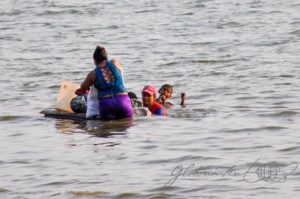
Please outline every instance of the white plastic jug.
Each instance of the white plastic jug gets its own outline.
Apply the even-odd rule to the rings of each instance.
[[[64,81],[60,83],[62,84],[61,85],[58,97],[57,96],[56,108],[57,110],[62,111],[69,112],[73,112],[70,105],[71,100],[77,96],[75,93],[75,92],[79,87],[80,89],[80,85],[72,82]]]

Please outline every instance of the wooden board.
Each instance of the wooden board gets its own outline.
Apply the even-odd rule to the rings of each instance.
[[[42,115],[43,113],[45,117],[48,117],[60,119],[64,119],[79,120],[89,120],[89,118],[86,118],[86,114],[84,113],[74,113],[62,111],[55,110],[51,109],[47,109],[40,112]]]
[[[86,114],[84,113],[74,113],[62,111],[60,111],[53,109],[47,109],[40,112],[42,115],[43,113],[45,117],[49,117],[53,118],[62,119],[81,120],[99,120],[99,118],[86,118]],[[137,107],[133,109],[135,118],[136,117],[139,117],[150,116],[151,114],[149,110],[147,108],[143,107]]]

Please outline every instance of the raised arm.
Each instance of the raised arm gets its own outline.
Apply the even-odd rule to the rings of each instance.
[[[182,92],[181,95],[181,101],[180,105],[183,107],[185,107],[185,102],[186,96],[185,92]]]

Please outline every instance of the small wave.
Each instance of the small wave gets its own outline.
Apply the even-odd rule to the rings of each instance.
[[[7,163],[11,165],[12,164],[30,164],[31,162],[30,161],[22,160],[17,160],[8,162]]]
[[[223,24],[217,25],[217,28],[222,29],[228,27],[242,27],[243,25],[243,24],[236,22],[228,22]]]
[[[17,116],[7,115],[3,115],[5,116],[0,116],[0,121],[11,121],[19,119],[23,117],[24,116]]]
[[[41,16],[50,15],[56,15],[62,13],[58,11],[52,11],[46,10],[48,11],[45,11],[41,13],[37,14],[37,16]]]
[[[101,196],[109,194],[108,192],[100,191],[70,191],[68,192],[76,196]]]
[[[300,21],[295,21],[290,24],[292,25],[296,25],[300,24]],[[298,31],[298,30],[297,29],[297,31]]]
[[[284,85],[282,86],[287,85],[291,85],[293,83],[289,83],[288,82],[284,83],[276,83],[273,85],[279,86]]]
[[[49,195],[52,197],[56,196],[54,197],[61,195],[61,193],[56,193]]]
[[[215,44],[215,42],[211,42],[207,41],[209,42],[196,42],[188,43],[193,46],[193,45],[198,46],[211,45]]]
[[[229,151],[234,150],[240,150],[238,151],[243,150],[250,150],[257,149],[268,148],[272,148],[272,146],[268,145],[261,145],[261,146],[245,147],[225,147],[220,149],[223,150]]]
[[[277,130],[288,129],[286,127],[276,126],[269,126],[261,128],[261,130]]]
[[[170,62],[165,64],[161,64],[158,66],[172,66],[180,63],[178,62]]]
[[[297,146],[295,147],[290,147],[278,150],[277,151],[283,152],[294,151],[299,149],[299,147]]]
[[[207,6],[203,4],[198,4],[193,7],[195,8],[205,8]]]
[[[299,37],[300,33],[300,29],[298,29],[298,30],[290,32],[289,34],[296,35],[298,35]],[[295,25],[297,24],[292,24]],[[297,25],[299,25],[298,23]]]
[[[125,198],[123,199],[128,198],[141,198],[140,194],[128,192],[123,192],[125,193],[121,193],[116,196],[116,198]]]
[[[56,91],[59,90],[60,86],[58,85],[51,85],[46,88],[48,88]]]
[[[200,119],[207,116],[209,114],[211,114],[217,112],[217,110],[213,109],[205,109],[201,108],[191,109],[178,107],[178,109],[172,109],[168,111],[168,117],[173,118],[184,119],[182,118],[189,119]]]
[[[111,25],[113,26],[109,26],[104,29],[107,29],[114,30],[120,28],[116,25]]]
[[[296,3],[296,4],[291,5],[291,7],[295,8],[296,7],[300,7],[300,3]]]
[[[228,133],[232,133],[247,132],[256,132],[268,130],[269,131],[275,130],[279,130],[286,129],[286,127],[274,126],[267,126],[267,127],[251,128],[234,129],[230,130],[227,130],[224,132]]]
[[[277,77],[288,78],[292,78],[296,76],[294,75],[280,75]]]
[[[283,39],[285,40],[273,41],[269,41],[271,42],[267,41],[256,44],[256,46],[260,47],[269,46],[275,46],[289,43],[291,41],[288,39]],[[271,61],[270,63],[272,63]]]
[[[149,9],[147,10],[140,10],[133,12],[137,14],[146,13],[153,13],[159,11],[158,9]]]
[[[4,40],[15,41],[23,41],[21,39],[17,38],[16,38],[13,36],[8,35],[6,36],[2,36],[1,35],[0,40]]]
[[[252,107],[248,106],[242,105],[239,105],[235,106],[229,106],[230,108],[237,109],[249,109]]]
[[[243,97],[239,97],[235,98],[237,100],[249,100],[256,99],[259,97],[251,96],[247,96]]]
[[[214,136],[210,136],[203,139],[204,140],[220,140],[222,138]]]
[[[10,192],[10,190],[2,188],[0,188],[0,194],[8,194],[6,193]]]
[[[276,167],[286,167],[287,165],[287,164],[274,161],[268,162],[264,162],[266,161],[260,160],[259,159],[255,162],[251,162],[244,165],[247,167],[253,167],[251,168],[257,167],[261,167],[263,164],[263,166],[266,165],[271,165],[275,166],[276,164]]]
[[[29,76],[34,77],[49,76],[56,74],[55,73],[48,71],[44,71],[46,72],[40,72],[34,73]]]
[[[228,61],[224,60],[194,60],[191,62],[196,63],[224,63]]]
[[[13,27],[0,27],[0,29],[1,31],[12,30],[15,28]],[[2,22],[1,20],[0,22]]]
[[[188,15],[186,16],[194,15],[194,13],[192,12],[188,12],[181,15]]]
[[[298,112],[292,111],[282,111],[275,114],[276,117],[286,117],[293,116],[298,114]]]
[[[37,185],[37,187],[42,187],[56,185],[61,186],[66,185],[72,183],[70,180],[70,182],[68,181],[55,181],[53,182],[45,183]]]
[[[204,59],[199,59],[201,60],[193,60],[190,62],[195,63],[205,63],[203,64],[208,63],[206,64],[215,63],[228,63],[243,60],[241,59],[226,59],[212,60],[206,59],[208,60]],[[217,67],[220,68],[224,68],[222,65],[221,67]]]
[[[210,157],[190,155],[186,155],[186,156],[179,157],[177,158],[161,159],[151,160],[143,162],[148,165],[148,164],[152,164],[169,163],[175,163],[188,161],[195,160],[214,160],[219,158],[214,157]]]
[[[178,188],[179,187],[167,186],[163,186],[155,188],[154,188],[148,191],[153,192],[161,192],[163,193],[156,194],[152,194],[145,198],[151,199],[158,198],[160,199],[171,198],[172,195],[166,194],[162,192],[164,192],[168,191],[177,190]]]
[[[266,14],[278,14],[282,13],[282,11],[276,10],[272,10],[274,11],[270,11]]]
[[[24,11],[20,10],[10,10],[12,11],[4,12],[0,12],[0,16],[7,16],[5,15],[10,16],[16,16],[24,13]]]
[[[222,72],[213,71],[211,72],[206,75],[203,76],[216,76],[225,75],[228,73]]]
[[[8,189],[0,188],[0,193],[9,192],[9,190]]]
[[[47,10],[36,15],[39,16],[53,16],[67,14],[85,14],[81,11],[76,9],[71,9],[69,10],[65,10],[57,11],[51,10]]]

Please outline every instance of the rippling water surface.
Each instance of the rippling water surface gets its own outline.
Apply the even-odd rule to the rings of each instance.
[[[300,90],[299,72],[300,54],[300,3],[294,0],[280,1],[191,0],[175,1],[138,0],[106,1],[2,0],[0,4],[0,65],[1,69],[0,126],[0,198],[7,198],[263,198],[297,198],[300,191],[299,181],[300,123],[299,114]],[[174,84],[174,101],[179,103],[180,92],[185,91],[187,95],[187,104],[186,108],[174,107],[168,110],[169,117],[136,118],[132,121],[102,122],[83,122],[45,118],[38,112],[55,104],[60,82],[66,80],[80,83],[93,65],[92,54],[96,45],[106,46],[110,57],[118,58],[124,67],[126,84],[129,89],[139,94],[144,85],[150,83],[158,87],[166,83]]]

